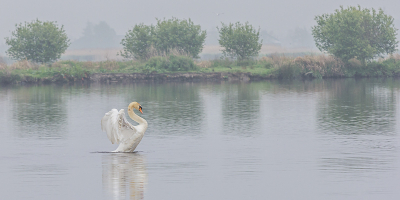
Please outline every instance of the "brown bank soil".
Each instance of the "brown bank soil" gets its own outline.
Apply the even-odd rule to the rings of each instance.
[[[87,83],[124,83],[147,82],[192,82],[215,81],[237,81],[244,82],[269,79],[275,79],[271,76],[266,76],[256,75],[249,73],[243,73],[239,72],[235,73],[220,72],[206,73],[188,72],[186,73],[162,73],[164,74],[152,73],[148,74],[142,73],[98,73],[86,74],[81,78],[75,78],[71,76],[64,75],[64,76],[57,75],[52,77],[40,78],[33,78],[29,76],[21,76],[18,80],[11,78],[13,77],[4,78],[0,81],[0,85],[15,84],[50,84],[54,83],[58,84],[73,83],[78,83],[82,82]]]
[[[129,74],[125,73],[97,73],[91,74],[88,78],[89,82],[100,83],[117,83],[146,82],[159,82],[178,81],[189,82],[212,81],[220,81],[224,80],[229,81],[241,81],[245,82],[250,81],[267,79],[271,79],[273,77],[267,76],[253,75],[250,73],[217,73],[219,72],[211,73],[198,73],[193,72],[189,73],[175,73],[167,74],[169,73],[161,74],[156,74],[158,73],[151,74],[133,73]]]

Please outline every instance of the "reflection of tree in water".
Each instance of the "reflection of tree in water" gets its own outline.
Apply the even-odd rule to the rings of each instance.
[[[346,176],[351,178],[360,177],[360,173],[382,171],[390,168],[396,153],[394,150],[397,145],[393,140],[395,134],[395,118],[396,102],[395,95],[392,89],[388,88],[388,83],[383,81],[383,85],[375,79],[365,79],[359,80],[351,79],[330,81],[327,87],[328,92],[322,99],[319,105],[317,116],[319,129],[322,134],[320,143],[321,147],[321,169],[326,172],[331,172],[338,175],[347,174]]]
[[[236,133],[247,135],[251,135],[259,131],[258,128],[259,120],[260,100],[260,88],[255,86],[260,85],[255,83],[256,84],[231,84],[224,86],[227,87],[223,96],[222,105],[223,125],[225,134]]]
[[[340,134],[394,134],[395,125],[395,95],[392,90],[375,83],[368,79],[356,80],[350,79],[339,81],[332,81],[330,87],[328,88],[331,92],[321,102],[319,106],[318,117],[320,129]]]
[[[34,86],[30,87],[21,87],[13,91],[13,120],[17,123],[18,131],[17,131],[20,137],[32,136],[45,137],[49,137],[53,138],[62,137],[62,133],[66,126],[67,121],[66,120],[67,115],[66,106],[63,101],[61,87],[55,86]]]
[[[4,101],[3,100],[7,99],[8,95],[8,92],[11,90],[7,87],[5,87],[0,85],[0,101]]]
[[[137,101],[142,104],[144,115],[149,124],[149,128],[147,132],[153,132],[150,130],[162,130],[164,134],[172,134],[176,135],[183,134],[199,134],[200,132],[201,125],[204,115],[201,100],[200,102],[199,86],[198,84],[188,83],[170,83],[166,84],[158,84],[134,85],[129,94],[126,101]]]
[[[144,155],[137,153],[111,153],[103,156],[103,171],[102,180],[104,189],[108,194],[112,196],[112,199],[132,199],[130,200],[143,199],[144,197],[144,193],[148,175],[147,174],[146,165]]]

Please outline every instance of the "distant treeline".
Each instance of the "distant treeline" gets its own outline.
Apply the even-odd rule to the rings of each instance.
[[[69,48],[72,49],[83,49],[88,48],[92,49],[101,48],[111,48],[122,47],[120,43],[123,37],[116,34],[115,30],[110,27],[106,22],[103,21],[98,24],[95,24],[88,22],[82,33],[83,36],[76,40],[72,41],[72,42]]]
[[[121,41],[124,37],[124,35],[117,35],[114,29],[109,25],[103,21],[96,24],[88,22],[82,32],[82,36],[77,39],[72,41],[69,49],[85,49],[108,48],[122,48]],[[260,39],[262,39],[264,44],[272,45],[283,46],[290,48],[306,47],[311,48],[315,47],[315,46],[311,32],[305,28],[296,27],[293,29],[289,30],[282,36],[277,36],[273,31],[261,30],[260,33]],[[219,45],[218,38],[219,40],[219,34],[217,29],[211,29],[207,31],[207,36],[205,40],[205,45]],[[3,51],[6,50],[4,46]]]

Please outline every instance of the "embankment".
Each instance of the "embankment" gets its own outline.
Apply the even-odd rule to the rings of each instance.
[[[135,73],[128,74],[124,73],[96,73],[91,75],[88,79],[90,82],[99,83],[115,83],[120,82],[120,83],[143,82],[157,82],[180,81],[194,82],[201,81],[224,81],[222,80],[231,81],[242,81],[244,82],[257,80],[270,79],[270,76],[265,76],[253,75],[250,73],[198,73],[192,72],[190,73],[171,73],[159,74],[155,73],[151,74]]]
[[[58,75],[58,74],[52,77],[40,78],[34,78],[30,76],[20,76],[17,78],[13,77],[5,78],[1,79],[0,83],[5,85],[6,84],[43,84],[60,83],[58,84],[67,83],[79,82],[92,83],[124,83],[147,82],[190,82],[213,81],[238,81],[245,82],[259,80],[270,79],[274,77],[269,76],[253,75],[250,73],[230,73],[222,72],[206,73],[188,72],[186,73],[162,73],[164,74],[152,73],[148,74],[142,73],[100,73],[86,74],[80,78],[75,77],[66,75],[62,76]]]

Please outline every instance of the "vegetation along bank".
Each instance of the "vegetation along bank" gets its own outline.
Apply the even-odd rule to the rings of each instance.
[[[91,62],[69,61],[60,61],[50,64],[37,64],[27,61],[23,61],[17,62],[11,65],[0,64],[0,84],[29,83],[58,83],[81,82],[98,82],[102,83],[123,82],[154,81],[217,81],[230,80],[247,81],[267,79],[293,79],[316,78],[336,78],[359,77],[396,77],[400,76],[400,55],[396,54],[384,59],[375,60],[365,64],[356,59],[352,59],[345,63],[338,59],[332,56],[320,55],[312,55],[294,58],[277,55],[264,56],[258,59],[241,61],[226,59],[218,59],[206,61],[197,61],[189,57],[180,55],[159,56],[153,57],[146,61],[113,61]]]

